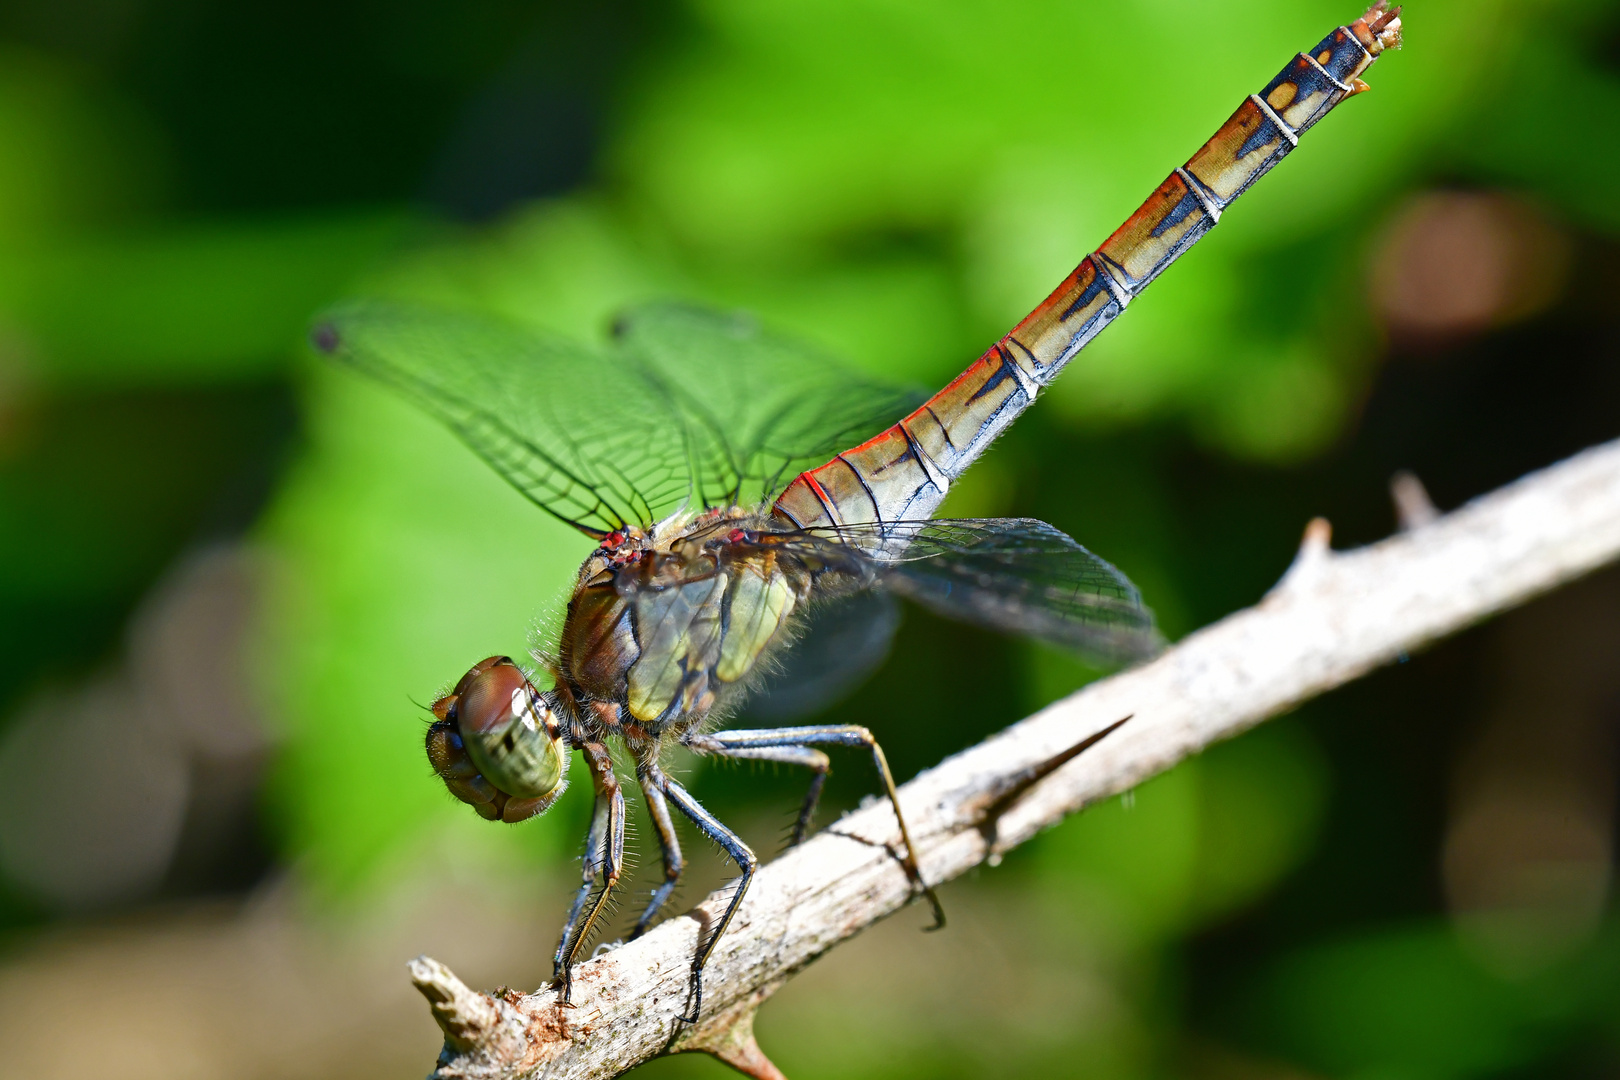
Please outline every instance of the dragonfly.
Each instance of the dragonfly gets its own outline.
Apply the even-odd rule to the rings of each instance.
[[[482,659],[432,704],[426,756],[450,792],[488,820],[515,823],[546,812],[565,792],[570,753],[581,753],[595,792],[579,887],[567,911],[553,966],[561,1003],[570,1002],[573,968],[625,873],[626,802],[611,747],[631,762],[662,851],[663,874],[629,936],[645,934],[669,900],[686,865],[671,811],[718,844],[740,871],[723,911],[694,950],[687,1022],[701,1014],[704,967],[739,909],[760,862],[754,852],[665,769],[669,750],[803,766],[811,776],[791,837],[802,842],[813,820],[835,747],[868,753],[896,818],[898,862],[942,926],[945,913],[926,879],[882,748],[867,727],[837,724],[730,729],[723,726],[793,653],[797,639],[853,669],[867,667],[887,623],[866,616],[870,598],[896,594],[949,617],[1066,646],[1100,663],[1124,664],[1150,656],[1162,642],[1138,591],[1118,569],[1051,525],[1032,519],[935,519],[950,488],[994,440],[1147,285],[1211,229],[1234,200],[1296,147],[1300,136],[1341,101],[1368,88],[1359,76],[1401,37],[1400,9],[1380,3],[1290,62],[1008,334],[931,397],[869,378],[742,315],[664,302],[626,312],[601,346],[558,338],[486,315],[374,299],[349,302],[318,318],[311,335],[316,350],[395,387],[445,423],[529,500],[597,543],[580,569],[555,639],[535,647],[530,668],[502,654]],[[476,507],[452,510],[478,528]]]

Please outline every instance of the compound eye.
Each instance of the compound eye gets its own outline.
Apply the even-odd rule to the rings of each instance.
[[[463,694],[477,681],[488,672],[499,667],[507,668],[521,679],[521,673],[509,656],[497,655],[486,658],[475,665],[460,679],[448,698],[455,698]]]
[[[488,672],[495,668],[503,666],[518,674],[521,679],[521,674],[508,656],[491,656],[474,665],[458,682],[453,690],[434,701],[430,709],[437,719],[455,723],[459,716],[459,699],[469,688],[475,684]]]
[[[547,701],[535,691],[519,668],[501,657],[498,662],[480,671],[477,667],[460,683],[453,707],[466,750],[482,775],[499,790],[515,799],[543,797],[556,789],[563,775],[564,747],[556,732]]]
[[[508,662],[479,671],[475,668],[459,685],[451,709],[465,737],[471,737],[505,729],[518,719],[513,707],[514,698],[522,709],[527,682],[520,669]]]

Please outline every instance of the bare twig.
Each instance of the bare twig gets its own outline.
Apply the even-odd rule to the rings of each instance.
[[[1330,550],[1328,522],[1313,520],[1293,566],[1261,602],[1195,634],[1144,666],[1098,682],[916,777],[899,790],[929,882],[946,881],[1028,839],[1073,811],[1130,788],[1205,747],[1425,645],[1620,557],[1620,446],[1617,441],[1581,454],[1376,545],[1340,554]],[[699,932],[719,912],[720,894],[644,937],[578,968],[572,1009],[561,1009],[552,991],[496,999],[471,992],[440,964],[421,958],[411,968],[448,1038],[436,1078],[610,1077],[662,1053],[702,1050],[756,1077],[780,1077],[752,1038],[754,1010],[786,980],[835,945],[916,898],[896,855],[894,817],[885,804],[847,817],[763,870],[707,968],[704,1018],[694,1027],[677,1023],[687,1003],[689,967]]]

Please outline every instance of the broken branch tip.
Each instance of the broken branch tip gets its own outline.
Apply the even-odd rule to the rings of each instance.
[[[500,1020],[497,1005],[487,996],[473,991],[445,965],[426,955],[421,955],[409,962],[408,967],[413,983],[428,1001],[433,1015],[451,1046],[464,1052],[473,1048],[483,1041]]]

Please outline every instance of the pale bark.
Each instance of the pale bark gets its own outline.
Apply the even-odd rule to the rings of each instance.
[[[1620,557],[1620,441],[1582,453],[1439,517],[1407,478],[1397,494],[1407,532],[1348,553],[1331,551],[1326,521],[1312,521],[1295,562],[1275,588],[1256,604],[1192,635],[1144,666],[1101,680],[923,773],[899,790],[928,882],[944,882],[998,855],[1078,809],[1129,789],[1206,746]],[[886,802],[846,817],[763,869],[706,969],[703,1018],[694,1028],[677,1022],[687,1005],[690,963],[700,930],[719,910],[720,894],[644,937],[577,968],[573,1009],[560,1008],[552,991],[494,998],[468,990],[442,965],[422,957],[411,973],[448,1037],[437,1078],[609,1077],[665,1052],[704,1050],[758,1077],[779,1076],[751,1036],[754,1011],[785,981],[830,948],[917,897],[894,852],[897,828]]]

